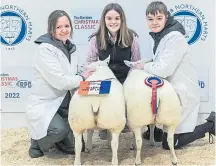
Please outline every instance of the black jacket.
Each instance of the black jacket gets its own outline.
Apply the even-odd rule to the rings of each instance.
[[[102,50],[98,49],[99,55],[99,59],[102,60],[106,59],[110,54],[110,61],[108,65],[111,70],[119,81],[119,82],[123,84],[127,77],[130,68],[124,64],[124,60],[132,61],[131,60],[131,46],[123,48],[121,48],[118,44],[118,43],[119,42],[113,43],[109,38],[109,37],[107,33],[106,39],[108,44],[106,50]],[[99,47],[99,41],[97,36],[96,35],[97,40],[97,44]],[[116,42],[119,38],[119,36],[118,34]]]

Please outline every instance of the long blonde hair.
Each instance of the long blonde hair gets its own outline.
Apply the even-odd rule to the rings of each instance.
[[[127,27],[126,19],[125,14],[122,8],[119,4],[115,3],[111,3],[107,5],[106,5],[102,13],[102,15],[100,21],[99,27],[96,33],[95,33],[90,37],[95,36],[96,36],[98,41],[98,48],[101,50],[106,50],[107,46],[108,29],[107,28],[105,22],[105,16],[110,10],[114,10],[118,13],[120,14],[121,24],[120,28],[119,33],[118,45],[123,48],[127,47],[132,45],[133,39],[133,35],[139,36],[135,32]]]

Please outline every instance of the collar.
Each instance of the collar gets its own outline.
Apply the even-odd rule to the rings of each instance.
[[[115,37],[112,37],[111,33],[108,31],[108,36],[110,40],[114,43],[116,42],[117,38],[117,33]]]

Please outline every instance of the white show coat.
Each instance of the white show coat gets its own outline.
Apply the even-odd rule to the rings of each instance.
[[[31,138],[37,140],[42,138],[46,136],[48,127],[53,117],[57,111],[65,96],[68,90],[72,90],[79,86],[80,81],[82,81],[82,76],[76,75],[77,71],[77,58],[75,54],[71,54],[71,65],[69,62],[65,54],[61,50],[54,46],[50,44],[46,43],[39,44],[39,50],[34,60],[34,70],[32,84],[32,91],[29,95],[27,104],[26,109],[27,120],[29,125],[29,130]]]
[[[189,47],[185,38],[180,32],[176,31],[172,31],[166,35],[162,38],[153,57],[153,62],[148,63],[144,65],[144,70],[147,70],[148,72],[166,79],[170,82],[178,95],[182,106],[182,114],[181,121],[180,125],[176,128],[176,133],[183,133],[192,132],[196,126],[197,122],[199,108],[200,102],[200,96],[198,84],[198,79],[196,73],[195,68],[192,61],[192,57],[189,51]]]

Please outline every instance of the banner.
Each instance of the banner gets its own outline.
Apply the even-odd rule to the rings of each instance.
[[[79,66],[82,70],[84,64],[86,64],[86,59],[88,52],[88,48],[89,36],[96,32],[99,26],[102,12],[105,6],[109,3],[114,1],[108,0],[99,1],[95,0],[87,1],[83,0],[71,1],[67,0],[61,1],[53,1],[49,0],[45,1],[39,0],[38,1],[30,0],[26,4],[26,0],[3,0],[0,7],[1,17],[0,16],[1,25],[0,29],[1,61],[1,70],[0,74],[1,80],[1,112],[24,112],[27,96],[30,92],[32,88],[32,66],[38,47],[34,42],[39,36],[47,33],[47,23],[49,14],[54,10],[64,10],[70,15],[73,26],[73,36],[72,40],[78,49],[74,54],[78,54]],[[185,37],[190,47],[191,54],[196,66],[198,77],[198,86],[200,87],[201,99],[200,113],[207,113],[213,110],[213,104],[215,101],[214,93],[215,89],[215,70],[214,72],[215,58],[214,52],[215,44],[215,27],[214,22],[215,18],[214,13],[215,9],[214,4],[214,0],[208,0],[208,4],[201,0],[163,0],[167,6],[170,12],[184,27],[186,31]],[[128,27],[132,29],[138,33],[142,59],[143,58],[147,59],[152,56],[152,40],[149,34],[149,29],[146,20],[145,11],[147,6],[152,0],[136,0],[130,1],[114,0],[121,5],[125,13]]]

